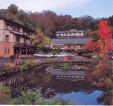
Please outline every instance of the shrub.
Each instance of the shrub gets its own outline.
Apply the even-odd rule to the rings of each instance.
[[[63,66],[64,73],[65,72],[67,72],[68,71],[70,67],[68,63],[64,63]]]
[[[10,96],[10,88],[6,86],[0,86],[0,104],[2,104],[9,103],[11,99]]]
[[[68,101],[61,100],[56,98],[47,100],[44,100],[41,96],[40,90],[34,89],[36,90],[32,90],[22,91],[21,95],[17,98],[12,99],[12,104],[16,104],[29,105],[33,104],[38,105],[57,105],[68,104]]]
[[[35,65],[36,64],[32,61],[28,61],[26,62],[22,62],[20,65],[20,70],[25,71],[29,69],[31,67]]]
[[[99,60],[98,64],[91,68],[93,69],[89,71],[87,75],[87,79],[90,81],[91,81],[92,84],[96,86],[106,88],[108,91],[108,87],[109,89],[112,85],[112,82],[110,78],[111,74],[111,69],[112,71],[111,66],[111,64],[107,61],[103,60]]]

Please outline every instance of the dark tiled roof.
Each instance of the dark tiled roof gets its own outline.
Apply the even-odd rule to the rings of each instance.
[[[18,47],[21,48],[26,48],[30,46],[31,45],[29,45],[26,43],[16,43],[15,45],[14,43],[14,48]]]
[[[91,38],[79,37],[75,38],[70,38],[60,39],[56,38],[58,39],[52,39],[52,43],[53,45],[57,45],[62,44],[60,45],[73,44],[86,44],[90,39],[91,41]]]
[[[30,28],[27,26],[25,26],[21,24],[18,22],[17,22],[14,20],[9,19],[1,15],[0,14],[0,19],[4,20],[11,23],[19,26],[24,28],[33,32],[35,32],[35,30],[31,28]]]

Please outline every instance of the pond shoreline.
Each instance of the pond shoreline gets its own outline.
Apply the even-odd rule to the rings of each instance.
[[[27,70],[23,70],[25,71],[32,70],[34,68],[42,66],[48,64],[61,63],[72,63],[79,64],[92,65],[92,63],[88,61],[68,61],[60,60],[62,61],[56,60],[55,60],[51,59],[53,60],[48,60],[41,62],[32,61],[34,62],[34,65],[29,67]],[[11,65],[1,66],[1,70],[3,71],[0,71],[0,77],[5,76],[11,75],[17,73],[24,71],[22,70],[21,70],[19,65],[17,64],[18,65],[14,64],[9,64]]]
[[[52,69],[56,68],[55,69],[56,71],[60,71],[58,70],[56,70],[57,67],[61,69],[61,75],[63,71],[64,74],[68,76],[70,75],[67,75],[69,72],[62,70],[67,70],[71,72],[73,67],[77,68],[77,66],[76,64],[80,65],[82,64],[84,66],[83,64],[87,64],[86,63],[79,61],[71,61],[70,63],[64,62],[62,60],[62,65],[61,62],[51,61],[47,61],[38,63],[39,62],[33,62],[35,63],[28,61],[30,62],[27,62],[19,64],[18,65],[18,69],[16,69],[17,67],[10,67],[10,71],[11,69],[12,71],[12,73],[6,74],[6,77],[4,73],[3,79],[1,79],[0,83],[9,87],[10,87],[11,91],[11,93],[13,96],[13,97],[17,96],[18,97],[17,95],[21,93],[19,92],[26,90],[24,91],[31,89],[38,89],[43,88],[42,91],[44,91],[43,94],[45,96],[50,97],[48,96],[53,97],[57,95],[61,94],[59,98],[62,96],[65,99],[67,97],[71,100],[73,99],[69,96],[75,96],[80,94],[81,96],[80,100],[82,101],[83,96],[84,97],[88,97],[89,99],[91,93],[93,99],[91,99],[96,101],[92,102],[88,102],[94,104],[95,104],[98,97],[99,96],[101,96],[99,90],[102,94],[103,93],[107,91],[102,88],[99,88],[91,84],[88,80],[84,78],[84,80],[77,79],[74,81],[73,79],[73,81],[69,79],[55,79],[57,78],[46,70],[47,69],[49,69],[49,67]],[[77,70],[74,70],[73,72],[77,74],[80,74]],[[88,98],[85,102],[83,101],[85,103],[89,103],[87,102]],[[88,62],[89,64],[86,65],[92,65],[92,64]],[[84,70],[80,71],[79,69],[79,72],[81,72]],[[13,71],[15,71],[15,73],[14,75]],[[69,67],[67,66],[68,63]],[[9,69],[9,68],[8,68],[7,73]],[[70,67],[71,67],[70,70],[69,68]],[[83,72],[88,72],[86,71],[85,71]],[[53,68],[51,68],[52,66]],[[49,71],[51,71],[50,69]],[[77,71],[77,73],[75,72]],[[88,94],[89,96],[87,96]],[[72,75],[73,77],[73,74]],[[49,89],[51,90],[48,90]]]

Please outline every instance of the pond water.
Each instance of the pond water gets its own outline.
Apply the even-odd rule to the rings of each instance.
[[[80,91],[78,92],[73,92],[75,91],[64,94],[61,93],[57,94],[56,98],[57,97],[63,99],[69,100],[72,104],[83,105],[97,105],[98,104],[97,99],[100,95],[102,95],[103,92],[99,90],[97,90],[93,91],[93,92],[89,94],[85,94]]]
[[[84,105],[96,105],[100,103],[98,99],[103,93],[103,91],[93,87],[89,84],[89,82],[84,79],[84,78],[86,71],[83,72],[83,70],[78,72],[78,70],[74,70],[73,67],[69,67],[65,65],[64,64],[65,68],[57,65],[50,65],[45,68],[45,67],[39,71],[26,72],[18,74],[18,75],[11,76],[10,78],[4,78],[0,83],[0,87],[8,86],[10,89],[11,98],[12,97],[17,97],[21,90],[30,89],[37,88],[35,89],[40,89],[44,99],[55,98],[59,98],[65,100],[67,100],[71,103],[69,104]],[[53,71],[58,71],[56,72],[60,73],[59,71],[64,74],[54,75],[58,73],[53,73]],[[72,72],[74,71],[74,74],[69,73],[67,76],[67,73],[69,71]],[[80,76],[81,77],[76,77],[76,76]],[[67,71],[63,71],[66,70],[68,70]],[[75,73],[79,73],[77,74],[75,74]],[[53,70],[54,69],[56,70]]]

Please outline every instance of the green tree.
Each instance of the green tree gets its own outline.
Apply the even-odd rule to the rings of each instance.
[[[18,11],[18,7],[16,5],[12,4],[7,8],[7,13],[5,13],[9,15],[7,16],[12,16],[17,15]]]
[[[1,10],[0,14],[1,12],[3,17],[4,16],[6,19],[9,19],[18,23],[24,26],[34,30],[35,28],[35,26],[31,19],[30,20],[29,14],[22,10],[19,10],[17,6],[13,4],[12,4],[5,10]]]
[[[63,66],[64,72],[65,72],[69,71],[70,65],[68,63],[64,63]]]

